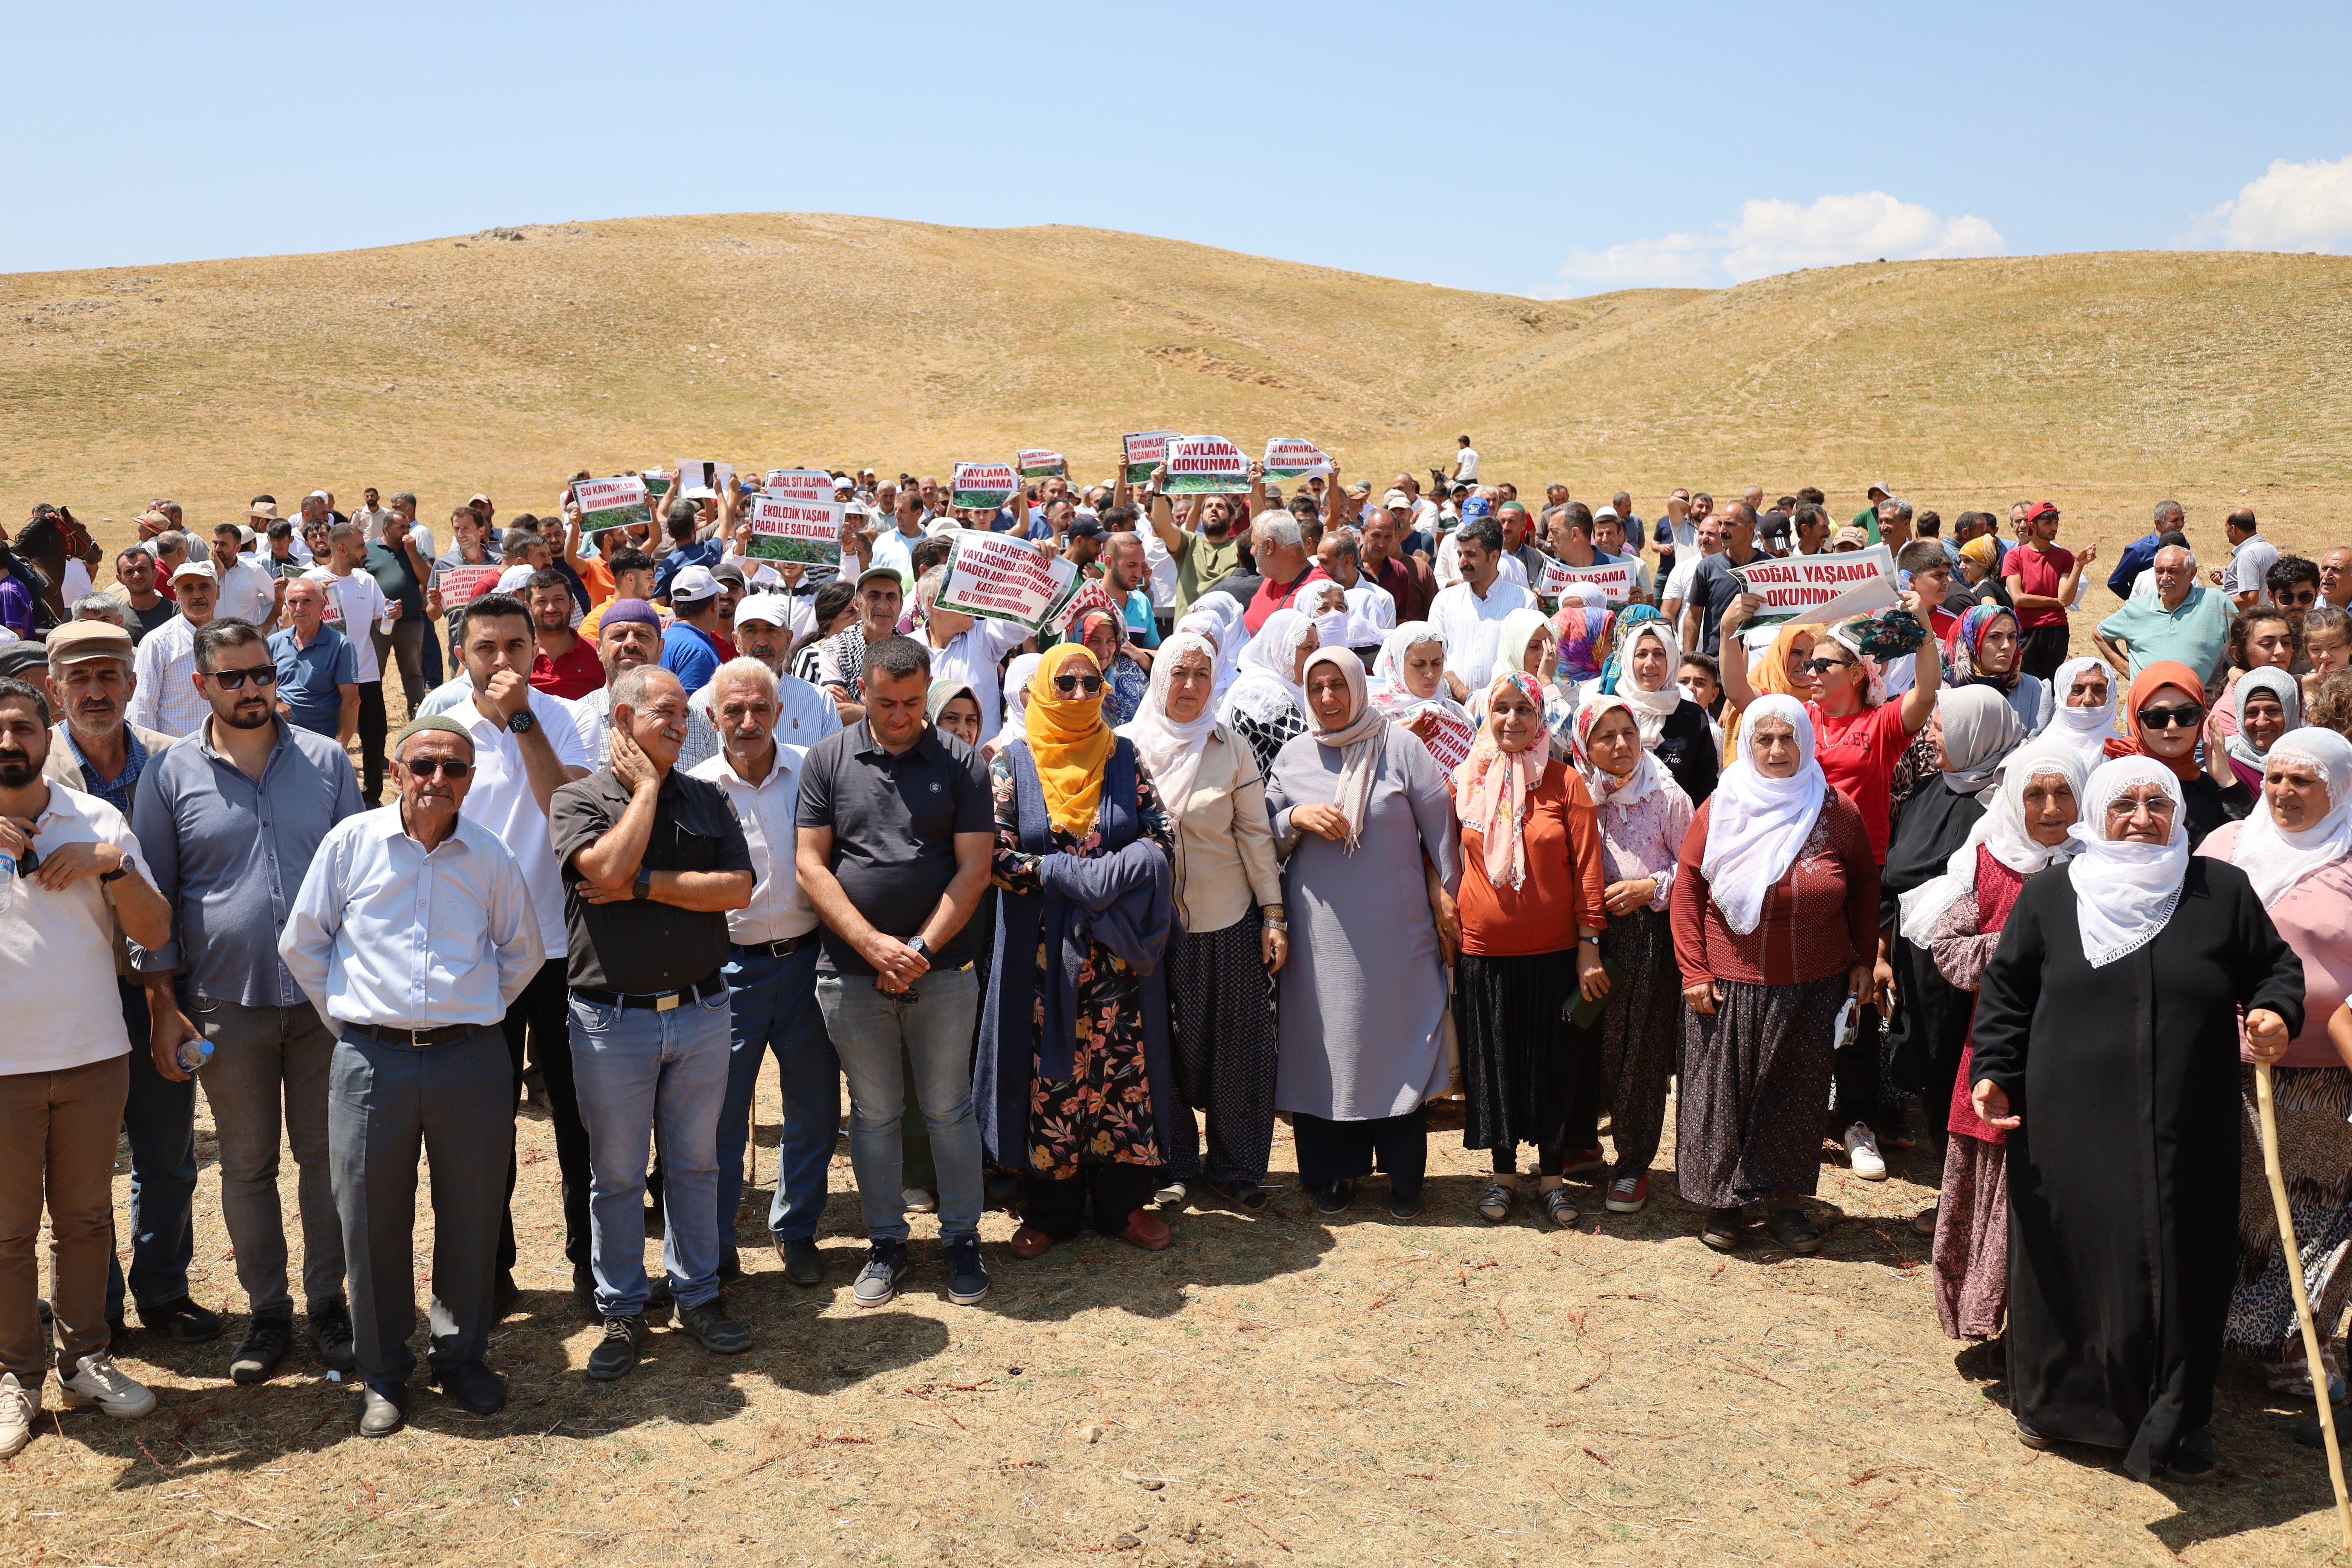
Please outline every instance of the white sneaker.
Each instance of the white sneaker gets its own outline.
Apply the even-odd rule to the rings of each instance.
[[[937,1211],[938,1202],[933,1194],[928,1189],[911,1186],[902,1189],[902,1211],[908,1213],[929,1214]]]
[[[1866,1180],[1877,1181],[1886,1179],[1887,1168],[1879,1149],[1874,1131],[1865,1124],[1858,1122],[1850,1126],[1844,1137],[1851,1169],[1855,1175]]]
[[[70,1376],[60,1368],[59,1380],[68,1407],[79,1407],[95,1404],[108,1415],[125,1419],[144,1416],[155,1407],[157,1401],[153,1392],[120,1371],[105,1352],[79,1358]]]
[[[29,1443],[33,1420],[38,1412],[35,1397],[24,1389],[14,1373],[0,1374],[0,1458],[12,1458]]]

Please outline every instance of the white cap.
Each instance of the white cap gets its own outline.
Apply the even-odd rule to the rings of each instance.
[[[216,583],[218,579],[217,572],[208,556],[192,555],[173,570],[171,580],[175,583],[183,577],[198,576]]]
[[[519,564],[506,568],[498,581],[495,589],[498,593],[512,595],[521,591],[537,570],[526,564]]]
[[[739,627],[748,621],[760,621],[781,628],[790,625],[790,610],[780,596],[769,594],[753,594],[746,596],[740,602],[735,612],[733,624]]]
[[[1614,520],[1620,520],[1620,514],[1611,506],[1604,505],[1593,512],[1593,517],[1595,521],[1604,518]]]
[[[719,580],[709,568],[698,565],[689,565],[680,570],[673,578],[669,593],[672,602],[697,602],[717,596],[719,591]]]

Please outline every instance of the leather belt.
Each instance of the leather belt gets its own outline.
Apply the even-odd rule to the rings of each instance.
[[[763,943],[731,943],[732,951],[737,953],[754,956],[777,957],[787,956],[815,944],[818,939],[814,931],[794,937]]]
[[[409,1029],[371,1025],[347,1024],[343,1026],[343,1037],[367,1039],[384,1046],[406,1048],[420,1048],[456,1043],[499,1026],[493,1024],[460,1024],[425,1029]]]
[[[700,1002],[726,993],[724,979],[715,973],[692,985],[658,993],[633,994],[573,986],[572,994],[586,1001],[599,1005],[665,1012],[674,1010],[690,1001]]]

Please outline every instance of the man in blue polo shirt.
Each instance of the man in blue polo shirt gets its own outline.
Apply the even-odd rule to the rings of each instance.
[[[343,633],[323,622],[325,585],[311,578],[296,578],[286,582],[284,607],[289,626],[268,637],[268,651],[277,666],[278,712],[295,725],[348,745],[356,730],[360,704],[356,649]]]
[[[674,619],[664,634],[661,667],[676,674],[688,696],[705,687],[720,664],[734,657],[732,646],[723,641],[720,586],[715,575],[704,566],[688,566],[677,574],[671,584],[670,603]]]
[[[2164,546],[2163,534],[2172,531],[2185,531],[2185,510],[2179,502],[2169,499],[2158,502],[2153,510],[2153,526],[2149,533],[2126,546],[2106,583],[2117,598],[2127,600],[2132,597],[2134,586],[2140,574],[2152,567],[2157,552]]]

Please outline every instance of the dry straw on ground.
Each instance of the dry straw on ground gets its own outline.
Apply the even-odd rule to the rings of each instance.
[[[551,1136],[536,1110],[520,1126],[523,1302],[493,1343],[514,1401],[492,1419],[456,1416],[420,1382],[413,1428],[382,1444],[351,1436],[355,1397],[299,1349],[276,1384],[239,1390],[223,1373],[242,1315],[203,1128],[196,1294],[238,1310],[229,1342],[182,1350],[138,1333],[123,1358],[163,1399],[142,1422],[44,1414],[42,1436],[0,1475],[0,1533],[10,1563],[1273,1563],[1782,1561],[2304,1563],[2331,1560],[2325,1470],[2282,1434],[2288,1412],[2241,1373],[2225,1377],[2217,1429],[2229,1473],[2203,1489],[2135,1486],[2092,1453],[2029,1454],[2011,1439],[2001,1384],[1938,1333],[1914,1212],[1932,1200],[1920,1155],[1897,1153],[1885,1185],[1823,1168],[1824,1254],[1707,1253],[1662,1160],[1647,1213],[1585,1218],[1570,1233],[1473,1216],[1485,1161],[1436,1132],[1428,1212],[1392,1222],[1381,1181],[1338,1223],[1286,1189],[1265,1217],[1188,1212],[1164,1255],[1093,1237],[1024,1265],[991,1247],[996,1291],[977,1310],[947,1305],[929,1219],[907,1297],[876,1313],[848,1304],[858,1225],[845,1160],[821,1237],[833,1274],[821,1291],[791,1288],[761,1242],[778,1108],[764,1085],[737,1303],[758,1344],[726,1362],[665,1333],[635,1376],[597,1387],[580,1373],[593,1334],[570,1313]],[[737,216],[551,226],[367,252],[0,278],[0,521],[61,500],[116,541],[149,496],[174,494],[204,526],[262,492],[415,489],[428,522],[478,488],[512,511],[545,510],[562,476],[710,454],[761,467],[817,462],[924,470],[1054,445],[1085,479],[1107,474],[1121,431],[1167,426],[1316,438],[1374,482],[1449,460],[1457,430],[1475,436],[1493,478],[1635,493],[1646,516],[1665,486],[1822,485],[1844,511],[1877,477],[1943,514],[2047,494],[2112,558],[2162,494],[2179,495],[2214,561],[2221,510],[2251,502],[2287,548],[2335,543],[2347,442],[2346,261],[2321,257],[2100,256],[1852,268],[1769,279],[1725,293],[1654,292],[1554,303],[1461,293],[1088,230],[971,231],[829,216]]]

